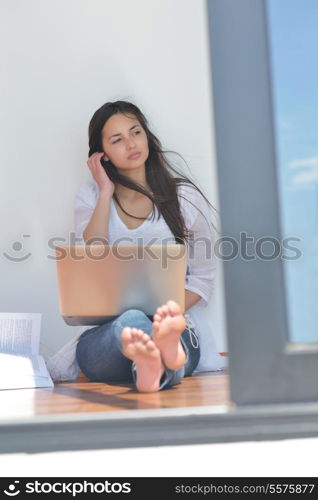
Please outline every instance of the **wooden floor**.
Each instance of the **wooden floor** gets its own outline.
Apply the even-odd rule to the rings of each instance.
[[[213,372],[184,378],[180,384],[156,393],[145,394],[137,392],[130,383],[114,384],[94,383],[82,378],[75,382],[59,383],[53,388],[47,388],[8,390],[0,391],[0,414],[2,420],[31,417],[36,415],[87,412],[107,412],[115,410],[148,409],[169,408],[199,406],[229,405],[228,373],[224,372]]]

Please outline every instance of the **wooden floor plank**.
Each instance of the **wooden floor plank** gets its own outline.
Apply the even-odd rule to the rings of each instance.
[[[229,383],[228,372],[212,372],[184,378],[180,384],[158,392],[148,394],[138,393],[131,383],[112,384],[96,383],[85,380],[74,382],[58,383],[52,388],[22,389],[16,390],[0,391],[0,419],[15,418],[23,418],[46,414],[59,414],[83,412],[97,412],[122,411],[134,409],[148,409],[202,406],[225,405],[229,404]]]

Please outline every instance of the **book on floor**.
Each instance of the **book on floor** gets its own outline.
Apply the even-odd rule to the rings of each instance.
[[[46,366],[43,356],[39,354],[41,319],[41,313],[0,313],[0,390],[11,389],[46,387],[53,387],[54,385]]]

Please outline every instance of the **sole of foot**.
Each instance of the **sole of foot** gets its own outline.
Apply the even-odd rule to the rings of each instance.
[[[178,370],[184,365],[186,358],[184,350],[180,341],[180,337],[186,326],[185,318],[181,312],[180,307],[175,301],[169,300],[167,303],[157,309],[153,317],[152,338],[155,344],[158,348],[160,350],[163,362],[167,368],[174,370]]]
[[[136,366],[136,387],[139,392],[155,392],[159,390],[160,380],[164,370],[164,368],[162,364],[160,351],[150,337],[143,330],[129,327],[124,327],[121,334],[122,347],[122,351],[125,356],[135,362]]]

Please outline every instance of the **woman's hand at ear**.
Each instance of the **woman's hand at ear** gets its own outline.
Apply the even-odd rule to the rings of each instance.
[[[91,155],[87,162],[87,164],[94,179],[98,185],[100,190],[106,192],[111,196],[112,196],[115,189],[115,185],[110,179],[105,171],[104,167],[102,165],[100,160],[101,160],[105,153],[103,152],[96,152]]]

